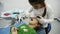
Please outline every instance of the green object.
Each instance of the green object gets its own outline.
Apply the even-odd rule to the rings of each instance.
[[[28,26],[29,25],[23,24],[21,25],[18,27],[17,26],[18,32],[17,30],[18,34],[36,34],[36,31]]]

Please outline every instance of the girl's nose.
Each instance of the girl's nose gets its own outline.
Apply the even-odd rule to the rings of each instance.
[[[31,21],[33,21],[33,18],[31,18]]]

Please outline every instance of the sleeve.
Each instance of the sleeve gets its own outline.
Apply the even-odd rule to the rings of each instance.
[[[55,14],[54,16],[54,11],[51,10],[53,9],[47,8],[47,19],[44,18],[40,19],[39,19],[41,23],[52,23],[54,20]]]

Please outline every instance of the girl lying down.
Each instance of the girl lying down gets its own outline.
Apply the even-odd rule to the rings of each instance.
[[[28,26],[27,27],[29,26],[30,28],[34,29],[36,33],[34,33],[34,34],[46,34],[45,29],[42,27],[42,24],[39,23],[39,21],[37,20],[37,18],[31,18],[31,20],[29,22]],[[12,27],[11,32],[12,32],[12,34],[18,34],[18,29],[17,28]],[[28,30],[25,30],[26,32],[28,32]],[[33,33],[28,33],[28,34],[33,34]],[[33,31],[33,30],[30,30]],[[26,34],[24,33],[24,34]],[[21,32],[21,31],[20,31]],[[21,33],[22,34],[22,33]]]

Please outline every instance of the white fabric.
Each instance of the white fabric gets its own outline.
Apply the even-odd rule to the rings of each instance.
[[[46,14],[44,18],[43,19],[39,19],[40,23],[42,23],[44,28],[47,27],[48,23],[52,23],[54,20],[54,13],[47,5],[46,7]],[[31,15],[33,16],[32,14],[34,14],[34,16],[38,16],[42,16],[43,12],[44,12],[44,8],[42,8],[37,10],[33,8],[31,9]],[[34,13],[32,13],[32,12],[33,12]]]

